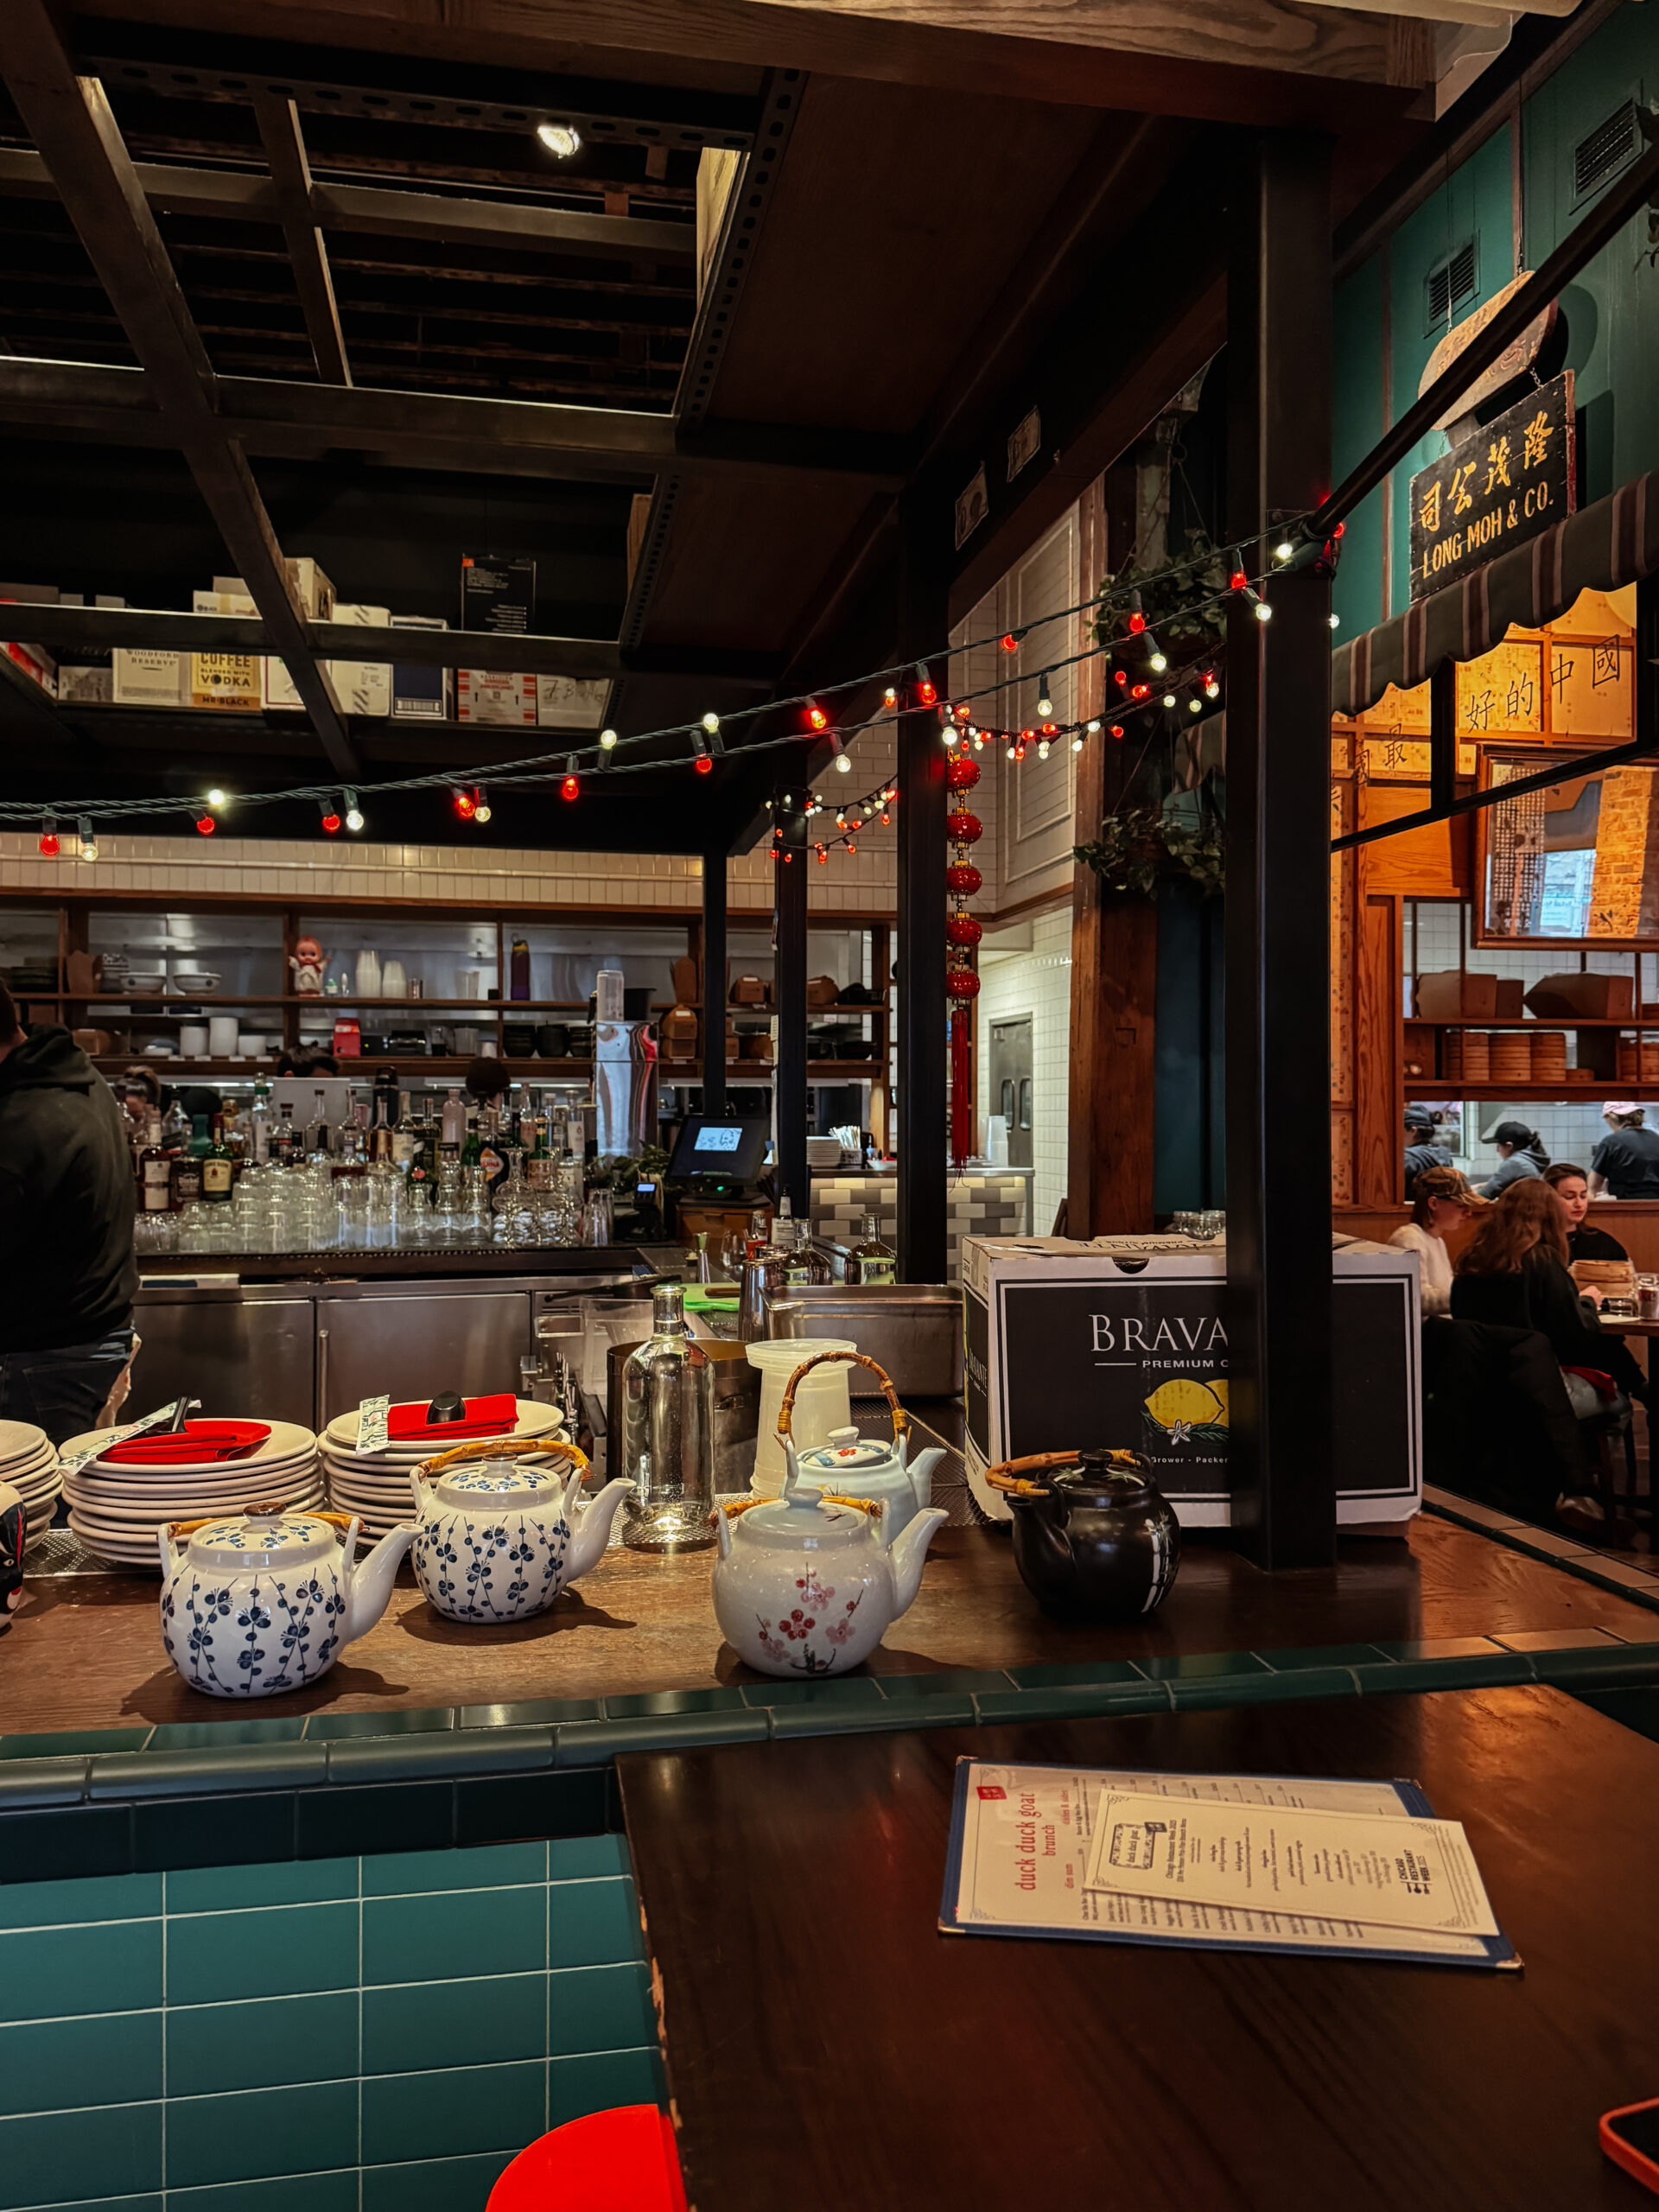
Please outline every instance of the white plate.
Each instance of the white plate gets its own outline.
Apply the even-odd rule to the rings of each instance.
[[[298,1425],[274,1421],[267,1424],[271,1433],[255,1453],[235,1462],[206,1460],[167,1469],[130,1471],[170,1472],[189,1471],[197,1468],[212,1472],[226,1465],[250,1466],[271,1459],[289,1459],[314,1448],[317,1440],[313,1432]],[[99,1442],[99,1432],[88,1432],[69,1440],[60,1449],[65,1457]],[[207,1418],[241,1418],[214,1414]]]
[[[517,1416],[513,1435],[541,1435],[560,1423],[561,1409],[535,1400],[515,1400]],[[337,1449],[355,1450],[360,1414],[354,1409],[335,1417],[322,1433],[324,1440]],[[444,1448],[440,1430],[430,1441],[423,1439],[391,1441],[385,1450],[391,1453],[410,1453],[416,1459],[432,1456]],[[458,1443],[485,1440],[461,1438]]]
[[[119,1520],[95,1512],[73,1509],[70,1516],[72,1527],[96,1533],[113,1541],[129,1545],[151,1542],[155,1530],[175,1520],[219,1519],[225,1516],[192,1511],[141,1520]],[[296,1513],[315,1510],[324,1503],[321,1489],[301,1494],[286,1502],[283,1510]]]
[[[34,1452],[42,1446],[52,1448],[44,1433],[38,1426],[23,1422],[0,1419],[0,1459],[9,1459]]]
[[[187,1465],[177,1468],[142,1470],[108,1465],[96,1459],[64,1471],[65,1478],[81,1484],[90,1484],[111,1492],[138,1496],[185,1488],[198,1489],[243,1485],[250,1479],[266,1483],[285,1479],[295,1472],[306,1471],[316,1463],[315,1454],[308,1452],[276,1459]]]

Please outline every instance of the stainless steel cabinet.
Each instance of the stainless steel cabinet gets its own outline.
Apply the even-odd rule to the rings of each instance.
[[[521,1357],[530,1349],[530,1294],[481,1287],[415,1294],[360,1289],[347,1297],[319,1296],[316,1303],[318,1427],[372,1395],[388,1393],[397,1401],[428,1398],[446,1389],[474,1395],[517,1389]]]
[[[142,1288],[135,1305],[135,1326],[143,1345],[133,1370],[133,1390],[125,1414],[135,1419],[183,1395],[197,1397],[209,1414],[285,1421],[312,1427],[315,1394],[313,1300],[308,1292],[286,1293],[278,1288],[245,1290],[236,1285],[190,1287],[169,1285]]]

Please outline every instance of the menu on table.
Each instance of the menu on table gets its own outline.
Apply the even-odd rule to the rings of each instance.
[[[1093,1770],[1055,1765],[1001,1765],[963,1757],[957,1765],[940,1925],[944,1931],[1399,1960],[1515,1969],[1522,1963],[1497,1923],[1460,1827],[1438,1821],[1414,1782]],[[1250,1838],[1248,1866],[1240,1857],[1243,1837]],[[1397,1919],[1378,1917],[1383,1900]]]

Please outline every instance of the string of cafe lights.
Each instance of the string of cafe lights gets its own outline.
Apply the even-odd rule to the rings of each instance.
[[[1217,557],[1212,549],[1055,611],[1018,628],[804,693],[624,737],[607,728],[594,743],[469,771],[442,770],[359,787],[370,798],[424,791],[446,791],[458,819],[486,823],[492,817],[490,785],[526,790],[556,783],[566,802],[580,798],[583,774],[624,775],[661,772],[668,764],[659,758],[619,760],[619,750],[686,738],[694,772],[707,774],[727,752],[728,726],[799,708],[804,728],[730,747],[732,757],[798,747],[802,739],[829,738],[837,767],[849,767],[848,741],[892,713],[938,710],[946,742],[1001,743],[1017,762],[1033,744],[1042,760],[1054,743],[1069,739],[1075,751],[1103,728],[1119,740],[1129,718],[1178,710],[1182,677],[1169,677],[1160,702],[1151,683],[1116,672],[1128,695],[1109,715],[1058,723],[1041,710],[1055,674],[1139,644],[1151,674],[1166,675],[1169,663],[1140,606],[1143,591],[1210,567]],[[212,836],[230,809],[306,802],[317,804],[323,835],[359,834],[368,825],[359,787],[321,782],[233,794],[216,785],[198,799],[173,798],[62,800],[46,804],[0,798],[0,823],[38,823],[41,855],[56,858],[63,849],[60,822],[70,823],[80,860],[97,861],[99,823],[188,814],[200,835]],[[972,715],[975,700],[1006,691],[1006,680],[957,693],[942,708],[929,663],[992,647],[1015,653],[1035,630],[1088,613],[1099,626],[1115,611],[1124,617],[1124,632],[1052,661],[1039,679],[1038,721],[1016,731],[980,724]],[[1341,524],[1322,542],[1308,535],[1306,515],[1280,529],[1268,568],[1252,575],[1234,555],[1226,587],[1163,618],[1166,630],[1241,598],[1264,623],[1274,610],[1259,588],[1292,569],[1317,564],[1333,571]],[[823,701],[881,685],[881,709],[857,722],[836,724]],[[1220,696],[1215,671],[1193,663],[1207,700]],[[823,843],[833,848],[857,833],[854,826]],[[1201,714],[1202,703],[1189,696],[1189,709]]]

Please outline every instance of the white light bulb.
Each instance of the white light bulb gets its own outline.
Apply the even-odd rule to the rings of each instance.
[[[365,818],[359,808],[353,806],[345,816],[345,824],[349,832],[360,832],[365,825]],[[486,810],[480,809],[477,818],[483,819],[487,818]]]
[[[1011,742],[1007,747],[1007,758],[1010,760],[1016,760],[1016,749],[1014,744]]]
[[[1254,608],[1255,618],[1259,622],[1265,623],[1271,620],[1273,611],[1270,606],[1265,601],[1258,601]]]
[[[1149,664],[1153,673],[1163,673],[1166,669],[1168,664],[1166,658],[1160,651],[1155,650],[1151,656]]]
[[[712,735],[720,729],[720,717],[712,710],[702,715],[701,725],[703,730]]]
[[[1038,756],[1040,760],[1046,760],[1049,756],[1050,746],[1047,739],[1039,741],[1038,747]]]
[[[1195,715],[1199,714],[1202,710],[1201,702],[1195,698],[1189,701],[1190,711]]]
[[[1338,628],[1340,625],[1340,615],[1333,611],[1327,616],[1329,626],[1333,631]]]
[[[537,126],[536,135],[540,143],[559,159],[569,159],[579,150],[582,143],[579,130],[570,124],[548,122]]]
[[[1274,558],[1281,563],[1290,561],[1294,556],[1295,548],[1288,539],[1281,541],[1274,550]]]
[[[480,800],[475,808],[474,818],[478,823],[487,823],[492,817],[492,810],[487,800]],[[353,826],[348,816],[347,827],[360,826],[360,821]]]
[[[1221,695],[1221,688],[1218,683],[1213,681],[1206,683],[1205,687],[1206,696],[1212,701],[1218,699]]]
[[[1084,748],[1084,736],[1080,734],[1074,736],[1071,741],[1071,749],[1074,753],[1081,752]]]
[[[1177,703],[1175,694],[1167,691],[1163,696],[1163,705],[1166,709],[1173,708]]]
[[[613,728],[606,728],[601,733],[600,742],[601,746],[606,752],[614,748],[618,741],[618,733]]]
[[[844,775],[850,772],[852,765],[850,756],[844,752],[837,754],[835,766],[837,771]]]
[[[1087,734],[1098,734],[1102,728],[1102,722],[1097,719],[1091,718],[1088,721],[1086,726]],[[1080,749],[1080,740],[1078,744],[1074,746],[1074,749]]]
[[[225,808],[229,803],[228,796],[221,788],[214,787],[207,795],[207,804],[208,807],[216,810]]]

